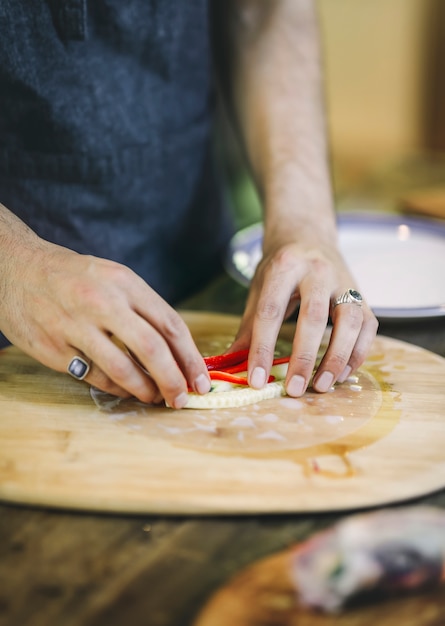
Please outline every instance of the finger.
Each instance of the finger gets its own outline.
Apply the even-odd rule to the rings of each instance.
[[[133,397],[131,393],[122,387],[118,385],[102,370],[95,363],[89,362],[89,359],[84,354],[80,354],[80,350],[78,350],[71,358],[69,362],[71,364],[75,360],[81,359],[88,363],[89,367],[88,372],[85,376],[80,379],[74,375],[74,378],[77,378],[86,382],[90,385],[106,393],[123,398],[128,398]],[[163,399],[155,384],[153,382],[153,391],[150,401],[144,400],[147,402],[157,404]]]
[[[93,387],[110,394],[114,396],[118,396],[122,398],[128,398],[135,397],[130,392],[115,383],[99,366],[94,363],[91,363],[90,371],[84,380]],[[162,400],[162,396],[154,383],[153,383],[151,392],[147,389],[145,393],[145,402],[152,404],[157,404]]]
[[[171,307],[144,281],[132,271],[122,266],[113,266],[113,287],[126,297],[113,298],[113,307],[96,307],[96,324],[116,337],[126,345],[158,384],[168,403],[178,408],[187,402],[187,392],[189,387],[200,394],[210,391],[211,383],[203,357],[199,352],[184,321],[176,311]],[[176,392],[178,398],[173,397]]]
[[[161,389],[169,386],[169,377],[173,375],[176,382],[173,386],[181,393],[187,392],[188,387],[201,394],[207,393],[211,387],[211,383],[205,362],[194,341],[189,328],[181,316],[160,297],[157,293],[150,289],[150,298],[141,298],[139,292],[131,294],[134,298],[133,307],[138,317],[134,326],[126,326],[125,333],[128,338],[126,344],[131,348],[146,367],[151,365],[150,374],[153,375]],[[163,352],[159,355],[153,354],[152,335],[151,327],[165,341],[158,346]],[[176,366],[184,376],[180,379],[171,368],[171,361],[164,352],[166,348],[173,357]],[[161,360],[165,361],[163,365],[167,370],[161,369]],[[181,379],[181,391],[176,387]],[[139,334],[146,332],[145,337]],[[152,371],[155,365],[156,371]]]
[[[175,360],[176,364],[183,374],[189,386],[196,392],[202,394],[209,392],[211,387],[211,382],[204,359],[197,347],[189,328],[183,319],[173,310],[166,306],[165,314],[164,314],[156,327],[159,333],[165,340]]]
[[[105,392],[124,397],[134,396],[144,402],[151,403],[159,400],[159,392],[154,381],[131,359],[130,355],[114,343],[109,333],[100,331],[95,326],[89,327],[74,325],[70,326],[69,320],[66,320],[59,332],[48,333],[46,329],[42,328],[34,345],[33,356],[47,366],[58,371],[66,373],[69,365],[75,356],[85,360],[89,366],[89,371],[83,380]]]
[[[242,318],[234,341],[230,348],[233,351],[244,349],[249,349],[251,345],[252,328],[257,306],[257,291],[253,283],[250,289]]]
[[[106,378],[111,380],[116,387],[146,403],[153,403],[159,394],[155,381],[132,359],[130,355],[121,349],[110,339],[109,335],[94,328],[88,332],[84,332],[75,342],[82,352],[95,365],[86,378],[88,382],[101,389],[107,391],[101,384],[101,371]],[[106,386],[106,379],[102,379]]]
[[[341,383],[345,381],[351,373],[353,373],[365,360],[368,355],[377,333],[378,327],[378,321],[370,309],[364,304],[364,321],[359,335],[347,364],[341,374],[337,377],[337,381]]]
[[[252,316],[252,303],[245,321],[250,324],[251,329],[249,359],[249,370],[248,377],[250,386],[261,389],[266,383],[273,359],[277,339],[297,278],[294,272],[285,271],[271,263],[271,267],[266,270],[262,289],[257,298],[256,309]]]
[[[315,390],[319,392],[326,392],[336,381],[340,375],[344,372],[345,368],[348,363],[362,328],[363,324],[363,312],[361,307],[356,304],[351,303],[335,306],[332,317],[333,324],[333,328],[329,344],[325,354],[322,359],[314,376],[312,385]]]
[[[182,319],[178,317],[182,323],[178,324],[177,331],[178,336],[176,342],[172,338],[173,334],[171,328],[167,334],[166,325],[162,326],[160,332],[135,313],[131,325],[126,325],[124,329],[112,328],[114,333],[120,333],[120,338],[134,355],[155,382],[167,404],[175,408],[182,408],[188,400],[188,381],[185,376],[184,370],[191,379],[190,387],[199,393],[207,393],[211,387],[210,379],[204,362],[192,339],[189,331]],[[170,340],[174,345],[174,350],[179,355],[177,359],[162,333],[166,333]],[[188,340],[184,341],[184,336],[188,332]],[[188,357],[188,350],[192,351],[192,356]]]
[[[298,317],[292,351],[285,384],[288,395],[295,397],[301,396],[305,391],[310,381],[322,339],[327,325],[329,314],[329,303],[330,293],[324,282],[316,282],[308,278],[301,283],[300,288],[301,303]]]

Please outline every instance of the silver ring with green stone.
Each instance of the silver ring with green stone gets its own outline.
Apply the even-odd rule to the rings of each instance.
[[[333,308],[340,304],[351,303],[361,307],[363,303],[363,298],[361,294],[355,289],[349,288],[341,295],[334,300],[333,304]]]

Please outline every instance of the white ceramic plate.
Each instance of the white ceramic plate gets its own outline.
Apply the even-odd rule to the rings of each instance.
[[[345,257],[356,278],[357,284],[378,318],[416,318],[445,316],[445,225],[436,221],[393,216],[346,213],[338,216],[340,246]],[[226,264],[227,272],[241,284],[248,286],[262,254],[261,249],[263,231],[262,224],[255,224],[237,233],[232,240]]]

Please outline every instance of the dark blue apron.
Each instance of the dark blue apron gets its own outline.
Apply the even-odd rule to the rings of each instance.
[[[198,288],[221,268],[221,259],[231,233],[231,223],[221,199],[212,146],[213,87],[207,0],[0,0],[0,201],[33,228],[41,237],[81,252],[115,260],[131,267],[172,305]]]

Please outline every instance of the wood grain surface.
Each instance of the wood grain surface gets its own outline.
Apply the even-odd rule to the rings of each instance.
[[[0,352],[0,499],[11,502],[96,511],[139,513],[267,513],[342,510],[401,501],[438,490],[445,485],[445,389],[445,360],[421,348],[384,337],[378,337],[367,362],[357,375],[325,395],[308,392],[302,399],[281,398],[238,409],[218,411],[179,411],[127,401],[109,412],[98,409],[92,401],[87,385],[45,368],[13,347]],[[238,327],[239,317],[219,314],[183,312],[185,318],[201,349],[211,352],[229,342]],[[292,339],[292,327],[283,328],[281,341]]]

